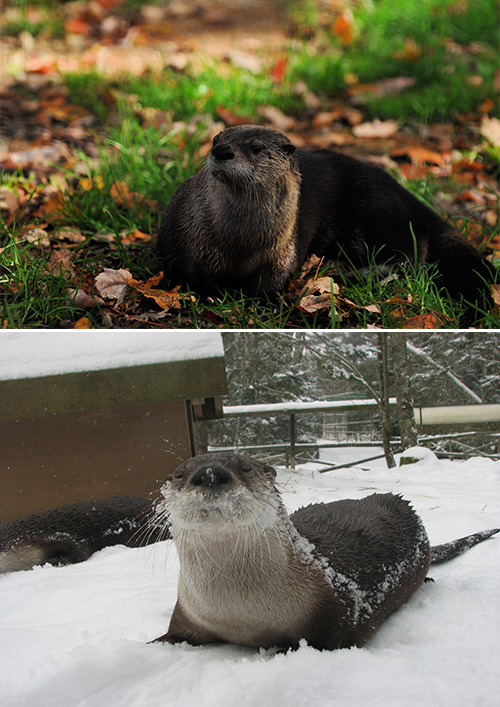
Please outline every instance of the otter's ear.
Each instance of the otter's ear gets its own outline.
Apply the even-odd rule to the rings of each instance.
[[[293,154],[296,150],[296,146],[291,143],[287,142],[288,143],[283,143],[282,146],[283,151],[287,154]]]

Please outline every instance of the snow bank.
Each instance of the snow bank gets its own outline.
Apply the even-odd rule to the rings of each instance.
[[[221,332],[142,331],[44,331],[0,332],[0,380],[37,377],[58,374],[176,361],[224,356]]]
[[[0,577],[1,624],[0,629],[0,691],[3,705],[10,707],[69,707],[247,707],[365,707],[497,707],[500,690],[498,659],[500,648],[500,538],[493,538],[451,562],[431,569],[435,582],[423,585],[409,603],[392,616],[365,648],[322,653],[304,645],[296,651],[280,656],[231,645],[198,647],[146,643],[166,631],[176,598],[178,566],[175,550],[170,541],[142,549],[107,548],[83,564],[59,568],[45,567]],[[306,503],[367,495],[376,491],[402,493],[421,515],[434,545],[500,523],[500,463],[478,458],[466,462],[444,461],[429,456],[414,465],[388,470],[381,461],[371,462],[369,470],[351,468],[320,475],[312,465],[293,473],[280,469],[277,480],[290,511]]]

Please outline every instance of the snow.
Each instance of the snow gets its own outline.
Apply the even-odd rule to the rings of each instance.
[[[494,537],[449,563],[430,568],[434,583],[425,583],[405,606],[391,616],[365,648],[322,653],[303,644],[296,652],[277,654],[229,645],[199,647],[146,643],[166,631],[176,598],[178,562],[171,540],[141,549],[106,548],[82,564],[58,568],[47,566],[0,577],[0,664],[0,693],[4,707],[68,707],[213,707],[336,707],[497,707],[500,690],[498,659],[500,648],[500,537]],[[436,459],[433,454],[422,453],[418,463],[388,470],[382,460],[323,474],[311,463],[294,472],[279,469],[278,484],[290,511],[310,502],[362,497],[376,491],[402,493],[420,513],[433,545],[500,524],[500,463],[480,457],[463,462]]]
[[[293,401],[280,403],[252,404],[232,406],[224,406],[223,410],[225,415],[240,415],[261,414],[265,413],[274,414],[287,413],[297,411],[320,411],[339,408],[373,407],[377,405],[376,400],[363,398],[356,400],[318,401],[318,400],[307,402],[297,402]],[[389,398],[389,404],[396,404],[396,398]]]
[[[205,358],[223,357],[224,353],[221,333],[200,331],[181,332],[167,331],[140,331],[38,331],[0,332],[0,380],[27,378],[84,371]]]

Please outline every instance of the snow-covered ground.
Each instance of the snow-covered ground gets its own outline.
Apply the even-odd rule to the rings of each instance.
[[[322,653],[304,645],[295,652],[274,655],[231,645],[198,647],[146,643],[166,631],[175,600],[178,566],[174,547],[169,541],[141,549],[107,548],[82,564],[61,568],[45,567],[0,577],[0,703],[6,707],[272,707],[367,707],[498,707],[500,691],[500,537],[492,538],[451,562],[431,569],[435,582],[424,584],[407,604],[392,616],[365,648]],[[431,453],[416,464],[387,471],[382,460],[368,464],[369,469],[350,468],[321,475],[311,465],[294,474],[280,469],[278,482],[290,511],[306,503],[367,495],[375,491],[401,493],[413,503],[427,527],[433,545],[476,531],[500,526],[500,463],[477,458],[464,462],[438,461]]]

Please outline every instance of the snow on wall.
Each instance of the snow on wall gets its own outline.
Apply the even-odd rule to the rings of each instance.
[[[7,332],[0,332],[0,380],[28,378],[59,374],[133,366],[138,365],[207,358],[222,357],[224,353],[221,334],[217,332],[192,331],[188,332],[168,331],[32,331]]]

